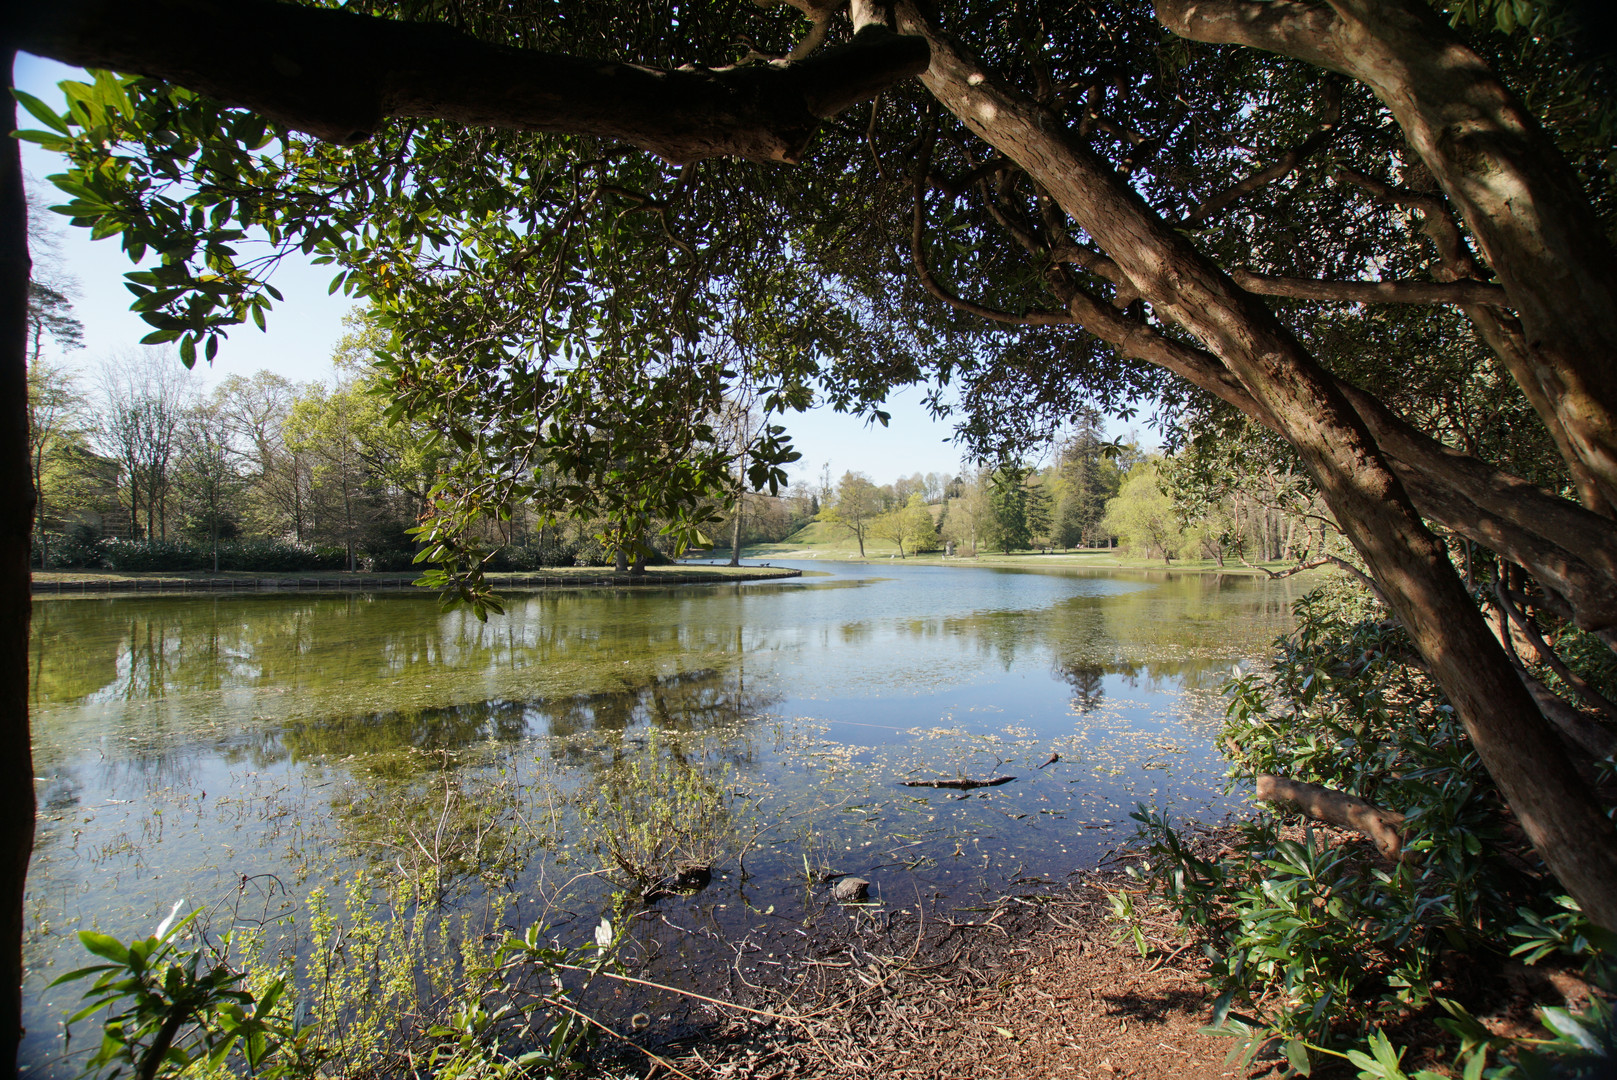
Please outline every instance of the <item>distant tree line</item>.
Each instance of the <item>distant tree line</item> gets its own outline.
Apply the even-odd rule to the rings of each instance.
[[[1133,444],[1105,442],[1100,436],[1098,417],[1090,419],[1056,441],[1052,463],[1041,468],[1017,464],[975,467],[957,474],[919,473],[879,486],[863,473],[847,471],[833,487],[829,475],[823,476],[813,502],[818,508],[813,517],[838,529],[857,543],[862,556],[868,540],[879,540],[895,546],[900,556],[933,552],[969,556],[988,551],[1060,550],[1111,545],[1116,534],[1104,524],[1107,501],[1117,494],[1122,476],[1143,455]]]
[[[357,316],[336,351],[336,384],[298,383],[269,371],[228,377],[207,394],[200,392],[177,358],[160,349],[137,350],[105,360],[94,374],[76,374],[36,353],[29,371],[30,461],[38,496],[33,562],[36,568],[103,568],[123,570],[410,570],[418,548],[410,532],[429,505],[433,486],[454,463],[458,447],[409,421],[396,422],[386,415],[387,400],[375,393],[368,362],[375,332]],[[605,524],[584,518],[546,525],[520,507],[494,507],[482,523],[493,569],[526,569],[552,565],[607,565],[618,561],[619,551],[602,539]],[[756,530],[791,512],[766,500],[749,504]],[[653,522],[648,522],[638,560],[660,560]]]
[[[847,471],[835,485],[824,475],[817,491],[775,501],[770,527],[748,530],[749,542],[778,542],[812,519],[830,524],[857,543],[862,556],[867,541],[882,540],[903,556],[940,551],[965,557],[987,552],[1050,551],[1119,546],[1136,556],[1162,560],[1201,559],[1268,567],[1269,573],[1339,561],[1345,550],[1338,525],[1293,458],[1277,450],[1271,439],[1199,439],[1171,454],[1147,453],[1132,441],[1103,441],[1097,418],[1090,417],[1055,440],[1050,463],[1041,467],[1014,463],[968,469],[952,478],[929,472],[879,486],[863,473]],[[758,518],[770,513],[759,498]]]

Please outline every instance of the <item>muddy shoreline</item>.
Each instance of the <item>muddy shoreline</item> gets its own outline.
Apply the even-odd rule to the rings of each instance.
[[[966,909],[944,911],[914,903],[891,910],[829,907],[811,926],[785,925],[773,936],[733,942],[727,966],[692,973],[697,993],[745,1007],[746,1012],[672,994],[645,999],[638,1033],[632,1023],[598,1048],[597,1074],[614,1077],[860,1078],[1017,1077],[1223,1077],[1228,1042],[1200,1034],[1211,1000],[1199,984],[1200,953],[1187,947],[1146,960],[1119,942],[1107,895],[1129,884],[1120,870],[1075,871],[1067,883],[1038,886]]]
[[[1278,1042],[1245,1068],[1231,1058],[1232,1040],[1206,1034],[1214,996],[1202,983],[1209,966],[1199,938],[1187,936],[1115,862],[951,912],[914,903],[885,910],[831,905],[807,926],[788,925],[775,935],[732,943],[728,970],[697,973],[701,993],[744,1010],[671,994],[647,1003],[643,1030],[630,1025],[598,1046],[594,1074],[615,1079],[673,1077],[761,1080],[820,1077],[842,1080],[1157,1080],[1221,1080],[1283,1074]],[[1589,986],[1551,963],[1530,968],[1501,955],[1497,964],[1458,963],[1445,976],[1446,990],[1498,1035],[1542,1037],[1537,1015],[1544,1006],[1583,1006]],[[1383,1022],[1389,1039],[1408,1048],[1404,1068],[1445,1070],[1447,1037],[1434,1022],[1445,1013],[1432,1003]],[[1149,949],[1144,957],[1112,913],[1110,896],[1127,890]],[[1343,1060],[1315,1062],[1315,1080],[1354,1077],[1358,1070]],[[1228,838],[1226,829],[1201,829],[1195,843],[1210,855]],[[1333,830],[1321,830],[1336,842],[1359,842]]]

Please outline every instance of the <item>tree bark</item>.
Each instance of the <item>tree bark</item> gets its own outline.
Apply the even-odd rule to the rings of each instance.
[[[1025,170],[1110,257],[1153,307],[1202,341],[1297,451],[1345,531],[1383,589],[1462,720],[1475,746],[1542,858],[1595,922],[1617,929],[1617,830],[1581,784],[1566,754],[1466,593],[1440,543],[1428,532],[1365,424],[1336,384],[1258,298],[1244,291],[1142,201],[1140,196],[1039,104],[1005,85],[932,25],[910,0],[900,0],[895,9],[900,32],[928,37],[933,59],[922,80],[934,96],[988,143]]]
[[[34,499],[29,463],[26,360],[28,283],[31,269],[27,243],[27,209],[18,141],[9,137],[0,141],[0,460],[11,464],[0,471],[0,1074],[15,1070],[21,1034],[21,1001],[24,886],[34,838],[35,800],[28,713],[28,653],[30,641],[30,537]],[[15,103],[8,93],[0,118],[8,132],[17,128]],[[15,52],[14,43],[0,38],[9,79]]]
[[[1523,105],[1422,0],[1330,0],[1328,6],[1291,0],[1155,0],[1158,17],[1173,32],[1201,42],[1241,44],[1290,56],[1362,81],[1381,99],[1471,232],[1522,321],[1531,369],[1514,373],[1533,402],[1551,409],[1545,423],[1564,430],[1573,453],[1596,481],[1605,508],[1617,507],[1617,257],[1558,149]]]
[[[1601,491],[1600,482],[1579,455],[1555,410],[1537,379],[1519,321],[1495,307],[1471,303],[1462,308],[1477,332],[1510,372],[1551,435],[1586,509],[1609,518],[1614,510]],[[1336,172],[1337,177],[1360,188],[1382,201],[1420,212],[1423,232],[1432,240],[1439,258],[1433,274],[1444,282],[1475,281],[1481,269],[1448,204],[1440,195],[1396,187],[1342,166]]]
[[[1500,287],[1483,282],[1467,280],[1450,282],[1317,280],[1264,275],[1238,269],[1230,274],[1237,284],[1254,294],[1334,302],[1433,305],[1443,304],[1466,305],[1488,304],[1501,305],[1506,302],[1506,293]]]
[[[1289,806],[1315,819],[1356,831],[1373,841],[1384,856],[1392,860],[1401,860],[1403,843],[1399,828],[1404,820],[1403,815],[1382,809],[1356,796],[1333,789],[1272,774],[1260,773],[1255,776],[1255,797],[1260,800]]]
[[[879,29],[798,62],[668,70],[503,47],[480,41],[441,23],[417,23],[261,0],[52,0],[25,4],[9,18],[21,49],[64,62],[162,78],[255,112],[319,138],[345,144],[366,140],[388,118],[440,119],[475,126],[594,135],[625,141],[678,164],[718,156],[797,162],[821,121],[919,71],[926,65],[925,43]]]

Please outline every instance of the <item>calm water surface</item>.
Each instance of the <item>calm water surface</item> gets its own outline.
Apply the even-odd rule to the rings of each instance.
[[[674,753],[740,806],[722,870],[702,893],[659,901],[664,924],[700,923],[715,941],[765,917],[798,921],[824,907],[824,890],[806,879],[825,869],[867,877],[883,904],[959,904],[1091,864],[1133,832],[1126,814],[1141,800],[1190,816],[1221,816],[1239,803],[1220,794],[1224,766],[1213,744],[1221,709],[1217,688],[1233,663],[1260,661],[1306,585],[1217,575],[807,563],[801,580],[723,586],[522,594],[485,624],[425,597],[375,594],[53,599],[35,602],[32,699],[41,817],[30,883],[29,1058],[50,1057],[70,995],[43,989],[58,970],[81,961],[73,931],[93,927],[124,936],[147,933],[178,899],[205,905],[248,896],[269,913],[298,910],[309,888],[353,878],[357,866],[419,867],[428,847],[459,883],[451,903],[504,889],[516,924],[537,919],[586,934],[608,902],[609,881],[576,875],[601,866],[568,799],[618,785],[638,755]],[[1015,775],[1016,782],[970,794],[901,786],[905,779]],[[477,809],[509,826],[504,844],[477,839]],[[703,935],[668,944],[669,964],[695,964]],[[459,822],[462,846],[445,856]]]

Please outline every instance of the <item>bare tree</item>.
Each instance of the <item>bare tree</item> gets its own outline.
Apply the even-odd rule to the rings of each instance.
[[[749,389],[739,396],[728,400],[715,423],[715,430],[725,449],[735,456],[734,488],[735,500],[732,518],[729,566],[739,566],[744,517],[747,503],[747,474],[751,441],[761,422],[754,405],[755,395]]]
[[[48,541],[45,529],[47,511],[45,485],[46,474],[82,437],[85,401],[79,392],[74,376],[41,360],[36,356],[29,366],[27,376],[28,435],[30,476],[36,495],[36,536],[40,545],[40,568],[48,568]]]
[[[192,527],[201,526],[211,541],[213,572],[219,572],[219,543],[222,529],[232,522],[235,516],[242,479],[236,468],[236,460],[215,407],[197,405],[187,411],[180,434],[175,484]]]
[[[145,509],[145,539],[167,538],[167,500],[172,483],[172,465],[178,450],[186,413],[196,400],[196,391],[188,373],[171,351],[151,348],[119,355],[103,362],[99,378],[102,403],[99,432],[105,450],[119,461],[125,472],[130,508],[131,530],[138,533],[141,509]]]
[[[284,429],[297,399],[307,388],[266,370],[249,377],[230,375],[212,393],[212,405],[230,449],[248,480],[251,493],[248,511],[254,528],[269,535],[289,535],[301,543],[307,530],[310,472],[309,456],[304,450],[288,445]]]

